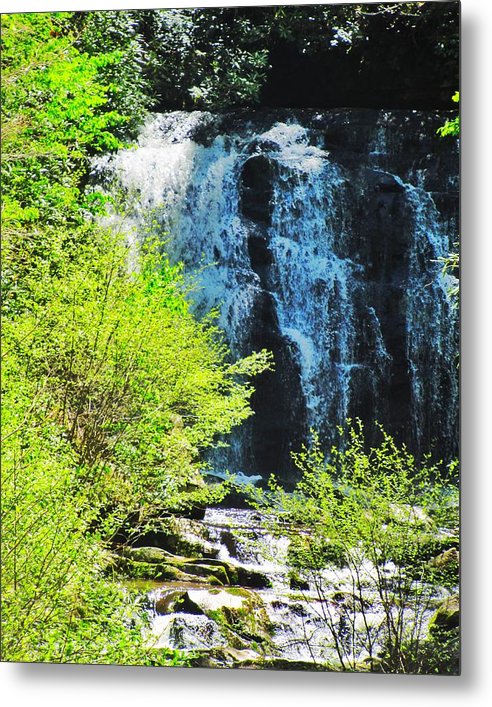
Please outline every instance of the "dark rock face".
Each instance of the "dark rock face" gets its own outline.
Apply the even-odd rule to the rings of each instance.
[[[266,225],[270,225],[271,219],[271,201],[273,194],[274,163],[265,156],[260,154],[252,157],[246,161],[242,169],[241,176],[241,199],[240,208],[244,217]]]
[[[267,478],[272,469],[292,470],[291,451],[298,448],[307,431],[303,422],[305,418],[305,402],[301,383],[300,368],[292,348],[282,335],[276,314],[273,296],[267,291],[263,291],[258,297],[252,316],[253,325],[249,333],[249,344],[251,350],[267,349],[273,353],[276,369],[259,374],[255,382],[255,391],[250,402],[256,415],[250,424],[250,440],[252,456],[250,465],[257,473]]]
[[[202,262],[215,264],[199,274],[198,314],[220,305],[220,321],[235,356],[266,348],[274,353],[275,369],[256,378],[252,405],[255,414],[233,437],[229,448],[213,459],[216,468],[266,476],[274,472],[289,483],[297,478],[290,452],[298,450],[312,426],[318,430],[328,449],[336,439],[335,429],[349,417],[361,417],[371,442],[377,442],[377,421],[418,457],[430,451],[447,462],[456,455],[458,442],[457,317],[449,299],[439,260],[451,251],[458,234],[458,163],[456,142],[437,138],[436,131],[447,116],[436,112],[359,110],[277,111],[221,115],[179,113],[157,117],[148,147],[157,165],[176,160],[173,174],[155,169],[143,183],[137,170],[134,184],[131,163],[125,161],[126,187],[139,186],[145,208],[161,209],[163,230],[172,233],[172,256],[193,272]],[[166,195],[163,204],[155,201],[158,193]]]
[[[261,287],[254,304],[246,349],[253,350],[267,349],[272,352],[276,363],[274,370],[265,372],[257,378],[252,401],[255,417],[250,425],[251,465],[260,475],[268,476],[272,469],[292,470],[291,452],[301,441],[306,431],[300,421],[305,418],[305,403],[302,389],[300,368],[293,351],[283,336],[279,324],[273,291],[274,285],[271,268],[274,262],[274,255],[269,245],[269,229],[272,217],[273,184],[276,172],[273,161],[261,155],[256,155],[245,161],[240,178],[240,210],[247,228],[247,245],[251,268],[258,276]],[[256,143],[255,149],[271,149],[275,142]],[[272,151],[277,151],[278,145]]]

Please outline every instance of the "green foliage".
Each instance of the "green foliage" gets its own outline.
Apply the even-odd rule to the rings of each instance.
[[[102,576],[107,563],[103,548],[89,529],[97,512],[87,486],[81,483],[81,469],[61,426],[53,419],[46,405],[47,397],[39,382],[19,375],[11,352],[4,361],[2,473],[2,660],[149,664],[157,660],[169,665],[177,656],[164,654],[151,659],[143,642],[143,621],[127,593]]]
[[[5,195],[2,210],[4,229],[8,238],[17,227],[30,226],[40,219],[46,224],[60,224],[69,218],[80,220],[80,207],[84,205],[81,193],[81,183],[90,153],[118,148],[121,144],[113,131],[126,123],[128,118],[116,110],[107,110],[109,86],[98,81],[100,71],[122,60],[121,54],[111,53],[91,56],[78,52],[73,45],[74,39],[69,30],[67,13],[2,15],[2,182]]]
[[[449,68],[449,59],[457,50],[456,10],[451,3],[448,10],[423,3],[378,4],[371,5],[335,5],[238,8],[204,8],[154,11],[133,14],[145,39],[149,59],[145,72],[158,97],[158,105],[179,108],[229,109],[257,104],[268,81],[276,51],[295,54],[301,59],[306,55],[316,62],[325,60],[329,55],[342,57],[351,52],[355,72],[367,71],[367,46],[370,41],[372,62],[401,73],[415,49],[415,42],[418,37],[422,55],[430,59],[432,67],[440,66],[444,75]]]
[[[123,131],[117,129],[115,133],[122,137],[135,134],[151,102],[151,88],[147,79],[144,75],[144,69],[149,61],[149,56],[143,36],[139,31],[138,13],[120,11],[74,13],[73,24],[77,31],[77,40],[75,45],[79,51],[92,55],[103,55],[115,57],[115,61],[107,62],[99,67],[98,76],[100,81],[107,86],[107,102],[105,107],[107,111],[115,110],[127,116]]]
[[[148,60],[145,72],[157,96],[157,100],[165,105],[181,108],[204,108],[214,110],[256,104],[259,100],[260,90],[266,79],[268,68],[268,49],[265,43],[265,27],[259,25],[244,12],[229,8],[162,10],[138,13],[141,30],[147,44]]]
[[[451,136],[455,137],[459,137],[460,131],[460,116],[458,115],[450,120],[446,120],[445,124],[437,129],[437,133],[442,137]],[[458,91],[456,91],[452,98],[454,102],[458,103],[460,99],[460,95]]]
[[[158,90],[165,105],[218,109],[256,104],[268,75],[270,50],[280,41],[296,41],[300,52],[319,50],[320,25],[335,44],[342,42],[352,49],[363,39],[364,11],[327,8],[285,10],[281,8],[184,10],[135,13],[57,13],[2,15],[2,288],[3,292],[2,653],[3,660],[148,664],[184,664],[186,659],[179,652],[153,651],[144,643],[145,622],[132,595],[112,581],[107,541],[128,515],[136,512],[142,522],[157,508],[184,508],[211,497],[202,480],[203,452],[250,415],[251,377],[271,365],[266,351],[233,363],[211,317],[198,323],[190,312],[180,269],[150,244],[130,273],[126,245],[86,220],[104,208],[104,199],[85,190],[91,154],[117,149],[140,123],[151,94]],[[415,595],[415,577],[436,573],[420,561],[420,550],[441,521],[449,525],[455,505],[442,503],[445,487],[430,468],[420,477],[410,456],[399,452],[385,435],[382,447],[367,454],[356,429],[346,449],[325,463],[317,441],[295,458],[305,477],[292,497],[275,488],[272,501],[285,528],[314,527],[292,544],[291,558],[297,569],[318,572],[329,563],[351,570],[361,605],[360,559],[372,561],[386,617],[382,630],[386,638],[388,670],[408,667],[408,655],[420,655],[413,635],[403,629],[405,613],[394,611],[397,595],[385,585],[378,569],[395,563],[399,601]],[[353,667],[356,653],[339,643],[341,666]],[[410,13],[392,15],[392,22],[413,22]],[[371,653],[374,642],[372,629],[365,632]],[[424,523],[414,508],[424,508]]]
[[[433,650],[426,637],[426,626],[435,598],[445,585],[452,591],[457,583],[456,572],[443,575],[430,562],[437,537],[444,545],[452,543],[448,533],[458,533],[458,492],[454,482],[455,466],[443,475],[436,465],[417,465],[413,457],[404,449],[399,449],[392,438],[381,429],[381,445],[368,449],[365,445],[362,423],[349,421],[347,430],[340,430],[340,444],[326,460],[318,436],[313,432],[311,444],[293,456],[302,477],[293,493],[286,493],[272,480],[269,492],[252,491],[256,504],[276,513],[274,530],[291,538],[289,558],[292,566],[307,573],[316,585],[323,610],[323,619],[330,630],[342,670],[361,670],[361,658],[373,669],[388,672],[446,672],[448,666],[435,655],[432,668],[428,659]],[[339,583],[350,586],[349,594],[340,593],[330,596],[322,572],[328,568],[339,577]]]
[[[116,465],[127,498],[150,500],[150,495],[164,503],[171,497],[174,504],[178,484],[184,487],[196,480],[196,462],[205,448],[251,414],[248,401],[253,388],[240,382],[239,376],[263,369],[268,357],[263,352],[235,364],[227,363],[227,352],[211,322],[196,323],[180,290],[182,283],[180,267],[172,267],[152,251],[143,256],[139,273],[130,274],[126,271],[127,251],[110,237],[93,231],[91,242],[81,246],[61,267],[58,277],[36,277],[30,285],[36,299],[30,310],[16,317],[13,327],[7,321],[4,334],[6,355],[15,351],[16,360],[30,375],[44,382],[53,412],[83,465],[94,470],[92,474],[115,476],[109,466]]]
[[[263,92],[275,70],[281,67],[284,56],[295,68],[296,56],[301,64],[307,56],[315,71],[322,71],[333,59],[344,61],[354,75],[378,76],[382,68],[407,80],[403,70],[418,48],[424,66],[438,77],[448,77],[454,70],[458,46],[457,13],[454,2],[441,7],[436,3],[408,3],[228,8],[202,8],[64,13],[40,15],[6,16],[6,28],[10,33],[14,22],[16,33],[29,27],[33,38],[22,38],[22,50],[14,60],[7,38],[6,66],[17,61],[38,71],[36,61],[41,55],[66,51],[73,57],[90,57],[100,85],[104,87],[104,104],[96,108],[99,116],[114,113],[125,116],[125,124],[112,126],[111,134],[121,139],[137,128],[147,107],[220,110],[257,105],[264,97]],[[366,61],[368,46],[372,61]],[[84,69],[89,70],[89,62],[84,61]],[[87,77],[81,76],[83,86]]]
[[[150,513],[155,506],[178,508],[207,498],[200,476],[200,452],[252,413],[247,403],[253,389],[241,378],[264,368],[269,357],[262,352],[236,364],[227,362],[227,352],[212,322],[196,323],[181,291],[181,269],[159,260],[152,250],[143,256],[139,273],[126,271],[126,249],[114,241],[114,237],[92,230],[92,240],[59,260],[56,278],[40,271],[32,274],[30,307],[4,322],[3,507],[4,518],[3,573],[5,613],[3,656],[10,660],[138,661],[136,630],[125,633],[123,620],[130,610],[124,596],[99,576],[105,560],[100,541],[108,538],[131,508]]]
[[[3,202],[2,213],[2,292],[3,296],[2,427],[2,660],[183,665],[188,660],[176,651],[151,650],[145,643],[145,619],[134,598],[112,579],[108,542],[125,518],[135,512],[142,522],[156,508],[186,508],[211,496],[201,477],[203,451],[251,414],[249,378],[270,365],[265,351],[233,363],[211,316],[199,323],[191,314],[180,265],[171,266],[161,248],[151,244],[130,262],[128,249],[117,234],[107,233],[86,218],[102,210],[105,200],[85,191],[90,155],[119,147],[125,126],[132,127],[146,101],[137,82],[132,89],[140,98],[132,115],[131,73],[125,73],[123,48],[132,53],[135,44],[125,45],[124,26],[117,38],[95,18],[81,29],[68,13],[2,15]],[[103,34],[107,45],[98,45]]]

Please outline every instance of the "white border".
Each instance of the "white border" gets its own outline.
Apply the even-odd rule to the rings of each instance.
[[[491,3],[480,0],[462,0],[462,234],[462,380],[463,536],[464,550],[462,558],[464,625],[463,636],[463,674],[460,678],[358,675],[248,671],[214,671],[90,666],[0,665],[0,694],[8,705],[34,704],[38,707],[78,706],[137,707],[157,706],[196,707],[243,706],[300,707],[336,705],[366,707],[396,704],[400,707],[484,705],[492,692],[490,646],[492,635],[491,517],[492,513],[492,472],[490,438],[492,324],[489,281],[492,269],[491,181],[488,160],[492,159],[491,50]],[[218,6],[221,2],[151,2],[147,0],[111,1],[3,0],[1,12],[108,9],[138,9],[197,6]],[[270,4],[297,4],[289,1],[254,3],[237,0],[230,5]]]

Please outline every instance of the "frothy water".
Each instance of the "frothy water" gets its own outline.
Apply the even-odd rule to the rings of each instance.
[[[271,641],[265,653],[253,653],[257,659],[279,658],[316,665],[337,664],[341,650],[347,665],[362,661],[380,650],[384,631],[385,615],[378,589],[383,580],[389,582],[399,571],[390,562],[377,570],[370,562],[361,560],[357,565],[357,575],[348,567],[330,566],[323,570],[303,573],[303,585],[293,584],[287,562],[288,538],[273,535],[269,529],[269,518],[252,510],[210,508],[201,524],[207,529],[210,544],[217,549],[217,558],[236,566],[263,573],[272,582],[268,589],[255,589],[254,594],[266,611],[270,625]],[[151,626],[147,642],[154,647],[188,650],[207,650],[227,647],[228,643],[213,612],[215,606],[240,609],[243,599],[226,588],[208,587],[198,584],[165,582],[150,591],[148,599]],[[414,606],[410,598],[403,619],[408,628],[419,623],[425,625],[442,596],[436,589],[425,602],[420,599]],[[174,607],[174,600],[185,592],[190,600],[200,606],[202,613]],[[359,602],[362,595],[364,606]]]
[[[195,306],[198,315],[219,308],[219,321],[234,355],[245,355],[263,346],[275,352],[276,373],[259,381],[253,403],[256,415],[213,461],[218,473],[229,471],[265,476],[272,472],[288,475],[290,451],[297,449],[311,427],[319,429],[328,446],[334,441],[334,429],[348,417],[360,417],[370,426],[375,418],[419,455],[433,448],[448,461],[457,451],[458,386],[455,357],[457,324],[438,259],[448,253],[456,237],[451,219],[445,219],[435,204],[432,191],[424,189],[428,168],[417,165],[420,147],[416,145],[416,167],[408,169],[397,149],[410,118],[386,111],[379,113],[358,153],[349,143],[359,139],[361,128],[350,126],[351,115],[336,119],[327,114],[291,117],[225,118],[202,112],[179,112],[152,116],[141,133],[137,147],[94,161],[94,180],[111,193],[123,190],[126,213],[117,221],[135,247],[150,232],[159,234],[174,261],[183,260],[187,273],[196,279]],[[346,131],[347,140],[331,147],[333,128]],[[267,452],[264,439],[272,440]],[[448,174],[442,188],[453,179]]]

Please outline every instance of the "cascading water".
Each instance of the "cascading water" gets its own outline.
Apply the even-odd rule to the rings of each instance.
[[[270,518],[250,509],[207,509],[203,520],[194,522],[194,531],[207,539],[208,553],[212,550],[217,562],[224,562],[228,568],[242,569],[244,578],[262,577],[263,582],[247,582],[245,587],[214,586],[201,582],[179,581],[155,582],[148,590],[145,604],[149,620],[146,641],[152,647],[199,651],[208,666],[265,667],[265,662],[272,667],[285,667],[303,669],[336,664],[341,655],[346,665],[363,663],[384,648],[386,614],[380,595],[381,588],[402,583],[401,571],[390,561],[376,568],[369,560],[358,561],[353,554],[351,563],[327,565],[324,569],[293,572],[289,556],[289,538],[273,535],[269,526]],[[426,586],[415,580],[412,593],[407,595],[400,619],[411,633],[410,627],[424,635],[424,629],[436,608],[446,595],[446,590]],[[396,623],[399,609],[391,608]]]
[[[274,353],[276,368],[258,378],[252,403],[255,414],[232,439],[230,447],[214,460],[217,468],[265,476],[274,471],[286,480],[295,478],[290,455],[306,439],[310,426],[318,429],[328,445],[334,441],[334,430],[349,417],[361,417],[372,435],[375,419],[418,455],[432,450],[448,461],[457,451],[456,315],[451,307],[438,259],[449,252],[457,233],[456,161],[449,145],[442,147],[434,132],[443,119],[423,112],[339,111],[214,116],[208,113],[174,113],[152,116],[142,132],[137,147],[95,161],[93,178],[103,189],[124,191],[126,214],[118,220],[135,245],[150,231],[166,240],[171,259],[184,261],[186,271],[196,278],[195,304],[198,315],[218,307],[220,324],[236,357],[265,347]]]

